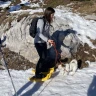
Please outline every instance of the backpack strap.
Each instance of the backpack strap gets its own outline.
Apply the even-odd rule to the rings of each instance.
[[[44,17],[43,19],[44,23],[43,30],[45,27],[46,21]]]
[[[43,29],[44,29],[46,23],[46,19],[43,17],[45,16],[39,18],[42,19],[43,19],[44,24]]]

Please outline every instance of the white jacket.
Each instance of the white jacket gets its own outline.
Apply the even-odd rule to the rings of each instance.
[[[50,40],[50,33],[49,35],[50,28],[50,24],[46,21],[45,25],[44,27],[44,23],[43,19],[38,19],[37,26],[37,33],[34,40],[34,43],[44,43],[48,41],[49,38]]]

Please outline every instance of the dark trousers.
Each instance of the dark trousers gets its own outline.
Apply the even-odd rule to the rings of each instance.
[[[37,75],[44,71],[44,70],[46,71],[48,70],[45,70],[49,68],[44,68],[47,66],[44,66],[44,61],[47,57],[47,44],[45,43],[35,43],[35,46],[39,56],[39,58],[38,62],[36,66],[36,71],[35,75]]]

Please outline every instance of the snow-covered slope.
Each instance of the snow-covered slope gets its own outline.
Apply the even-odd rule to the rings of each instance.
[[[31,73],[31,69],[24,71],[25,70],[18,71],[14,70],[10,70],[10,72],[12,76],[12,78],[14,82],[15,87],[17,91],[18,96],[54,96],[52,95],[57,96],[96,96],[96,62],[92,63],[91,63],[89,68],[85,68],[81,70],[78,70],[75,74],[74,76],[70,76],[70,75],[64,77],[60,72],[60,70],[58,70],[53,74],[52,78],[45,82],[30,82],[28,81],[28,77],[35,75]],[[7,71],[1,70],[0,71],[0,92],[1,96],[15,96],[13,88],[9,77],[8,78],[8,74]]]

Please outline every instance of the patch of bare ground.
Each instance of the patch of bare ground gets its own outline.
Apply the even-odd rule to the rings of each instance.
[[[2,50],[4,55],[5,60],[8,65],[7,65],[9,69],[21,70],[25,70],[31,68],[35,68],[36,66],[36,64],[34,64],[31,62],[30,62],[22,56],[21,56],[17,53],[11,51],[7,48],[5,48]],[[60,60],[64,63],[67,63],[65,62],[69,63],[72,59],[76,59],[78,62],[78,67],[81,69],[89,66],[88,63],[85,62],[88,60],[92,62],[95,62],[96,60],[96,49],[91,49],[91,48],[88,44],[84,43],[86,44],[82,45],[79,46],[77,51],[76,54],[72,54],[75,56],[71,58],[65,58],[64,60]]]
[[[87,0],[80,2],[81,1],[76,2],[78,1],[74,1],[72,5],[68,6],[71,7],[73,12],[78,12],[82,14],[89,14],[90,15],[94,13],[96,14],[96,0],[91,0],[87,1],[89,0],[85,1]]]
[[[6,62],[9,69],[22,70],[26,70],[30,68],[35,68],[36,65],[30,62],[28,62],[30,61],[26,59],[22,56],[17,53],[14,52],[9,50],[8,48],[3,48],[5,49],[2,49],[3,54]]]
[[[72,8],[72,10],[74,13],[78,12],[82,14],[80,15],[84,15],[87,14],[85,15],[90,14],[90,15],[94,13],[96,14],[96,0],[45,0],[45,4],[47,4],[43,7],[53,6],[51,7],[57,7],[58,5],[62,5]]]
[[[76,54],[76,58],[77,60],[81,60],[81,68],[88,67],[88,64],[85,62],[88,60],[91,62],[95,62],[96,60],[96,49],[92,49],[86,42],[83,47],[83,45],[80,45]]]
[[[74,53],[72,58],[70,58],[66,59],[65,57],[65,62],[63,59],[64,63],[68,62],[69,63],[72,59],[76,59],[78,62],[78,67],[81,69],[89,66],[89,64],[85,61],[95,62],[96,60],[96,49],[93,49],[86,43],[83,45],[80,44],[75,55]]]

